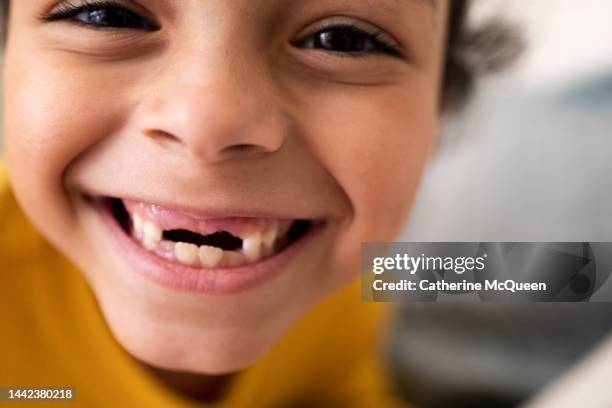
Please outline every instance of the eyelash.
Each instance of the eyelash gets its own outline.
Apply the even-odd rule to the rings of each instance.
[[[138,28],[154,31],[160,28],[150,22],[139,14],[127,8],[123,5],[117,2],[110,0],[93,1],[83,0],[81,5],[76,5],[68,1],[61,3],[57,9],[50,13],[44,13],[39,18],[46,22],[52,22],[64,20],[72,20],[72,22],[83,25],[91,29],[112,29],[133,28],[135,27],[120,27],[97,25],[80,21],[73,18],[80,14],[90,12],[97,10],[112,10],[124,12],[131,14],[135,18],[140,19],[143,26]]]
[[[383,39],[384,35],[382,31],[370,32],[350,23],[332,23],[318,29],[315,33],[311,34],[305,39],[299,41],[293,44],[304,47],[306,43],[311,41],[318,36],[324,33],[334,31],[345,31],[355,35],[360,36],[371,43],[373,49],[369,52],[358,52],[326,51],[341,57],[355,57],[353,58],[365,57],[372,54],[384,54],[398,58],[403,58],[398,46],[390,41]]]
[[[365,57],[374,54],[384,54],[392,57],[403,58],[396,44],[384,39],[382,31],[369,32],[355,25],[348,23],[331,24],[320,28],[316,32],[301,40],[292,44],[304,48],[319,49],[340,57]],[[41,15],[40,19],[47,22],[70,20],[74,23],[82,25],[90,29],[97,29],[116,30],[128,28],[138,28],[153,31],[159,29],[159,27],[115,1],[111,0],[103,0],[97,1],[83,0],[81,5],[74,5],[69,1],[64,2],[53,12]],[[367,41],[370,49],[366,52],[360,51],[336,51],[318,47],[309,46],[321,40],[318,36],[334,31],[339,32],[343,31],[358,37],[363,41]],[[81,21],[75,18],[80,14],[102,9],[120,11],[128,13],[142,22],[142,27],[124,27],[108,25],[98,25]]]

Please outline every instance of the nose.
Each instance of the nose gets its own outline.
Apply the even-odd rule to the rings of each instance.
[[[140,133],[144,136],[155,140],[164,146],[172,146],[193,159],[211,163],[273,153],[281,148],[285,140],[287,131],[287,119],[275,98],[272,84],[255,70],[249,71],[249,66],[235,67],[228,61],[222,64],[207,65],[197,62],[203,59],[191,54],[186,59],[173,61],[168,68],[158,73],[155,79],[146,85],[149,90],[140,105]]]

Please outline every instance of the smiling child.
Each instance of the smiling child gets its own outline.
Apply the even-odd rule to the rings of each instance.
[[[377,340],[385,314],[380,305],[361,304],[358,283],[361,242],[394,240],[406,220],[436,136],[442,105],[453,96],[460,65],[454,58],[466,4],[460,0],[181,0],[27,0],[4,2],[7,13],[4,59],[5,159],[8,177],[2,172],[1,214],[0,309],[3,325],[0,385],[14,387],[72,387],[81,406],[220,406],[224,407],[393,406],[394,401],[376,352]]]

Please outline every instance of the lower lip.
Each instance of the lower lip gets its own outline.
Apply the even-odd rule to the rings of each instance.
[[[148,251],[126,234],[106,205],[97,205],[97,209],[101,216],[104,223],[110,232],[115,246],[135,272],[164,287],[183,292],[223,295],[229,295],[242,292],[260,285],[270,280],[282,271],[287,269],[288,264],[297,255],[322,227],[321,225],[312,225],[306,234],[276,255],[256,263],[238,267],[213,269],[195,268],[168,262]]]

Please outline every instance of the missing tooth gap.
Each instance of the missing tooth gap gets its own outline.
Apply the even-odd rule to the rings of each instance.
[[[239,238],[225,231],[211,234],[205,236],[188,230],[182,230],[169,230],[163,232],[162,239],[169,241],[191,243],[200,246],[204,245],[219,248],[226,251],[234,251],[242,248],[242,239]]]

